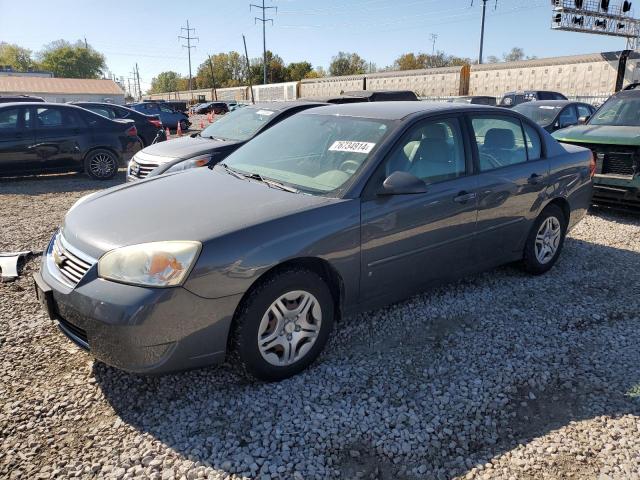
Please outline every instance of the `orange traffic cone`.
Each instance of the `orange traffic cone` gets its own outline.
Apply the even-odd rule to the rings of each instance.
[[[178,121],[176,132],[178,137],[181,137],[182,135],[181,123],[179,122]]]
[[[170,139],[170,131],[168,127],[166,127],[166,131],[165,132],[167,140]]]
[[[212,123],[213,122],[212,118],[212,114],[209,112],[207,115],[207,119],[209,123]]]
[[[200,125],[201,130],[203,130],[205,127],[204,121],[201,118]]]

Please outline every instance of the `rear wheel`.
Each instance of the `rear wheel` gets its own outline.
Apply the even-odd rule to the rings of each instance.
[[[545,208],[536,221],[530,233],[525,246],[523,262],[525,270],[533,274],[541,274],[546,272],[551,269],[559,257],[563,246],[567,228],[567,221],[562,210],[557,205],[550,205]]]
[[[186,120],[180,120],[179,123],[181,131],[186,132],[188,129],[188,124]]]
[[[279,273],[266,280],[254,290],[236,315],[235,326],[232,336],[232,347],[234,354],[244,373],[261,380],[273,381],[285,379],[303,370],[317,358],[326,343],[333,325],[334,315],[334,302],[329,289],[323,279],[313,272],[302,269],[291,269]]]
[[[108,180],[112,178],[117,174],[118,168],[118,161],[116,155],[105,149],[98,149],[89,153],[85,159],[85,171],[91,178],[99,180]]]

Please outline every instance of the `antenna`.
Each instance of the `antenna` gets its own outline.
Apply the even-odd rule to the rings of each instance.
[[[430,38],[432,42],[432,55],[435,55],[435,44],[437,39],[439,35],[437,34],[430,34]]]

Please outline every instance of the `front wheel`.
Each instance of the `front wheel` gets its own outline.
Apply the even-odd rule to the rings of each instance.
[[[89,177],[99,180],[108,180],[113,178],[118,172],[118,161],[115,155],[108,150],[102,149],[98,149],[89,153],[85,159],[85,171]]]
[[[260,380],[275,381],[291,377],[309,366],[318,356],[327,342],[334,321],[334,302],[330,291],[324,280],[311,271],[300,269],[291,269],[276,274],[259,285],[241,307],[235,319],[235,326],[232,338],[232,347],[235,355],[245,373]]]
[[[189,126],[186,120],[180,120],[179,123],[181,131],[185,132],[188,130]]]
[[[549,205],[542,212],[537,219],[530,233],[525,246],[523,262],[525,270],[536,275],[544,273],[551,269],[559,257],[563,246],[567,228],[567,221],[563,212],[557,205]]]

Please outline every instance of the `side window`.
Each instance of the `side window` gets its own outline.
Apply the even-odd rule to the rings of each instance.
[[[114,107],[111,109],[114,115],[113,119],[114,118],[125,118],[129,117],[130,113],[124,109],[116,107]]]
[[[559,123],[560,127],[569,125],[573,125],[578,123],[578,119],[575,110],[573,106],[569,106],[562,111],[559,116]]]
[[[586,105],[580,104],[576,105],[578,112],[578,116],[581,117],[585,116],[588,117],[592,115],[592,111],[590,107]]]
[[[523,121],[527,148],[528,158],[529,161],[539,160],[541,158],[542,154],[541,140],[539,135],[535,128]]]
[[[487,171],[511,165],[527,162],[527,157],[521,124],[519,120],[504,116],[478,116],[471,119],[473,129],[479,153],[479,163],[480,171]]]
[[[160,108],[161,111],[167,113],[174,113],[174,111],[169,107],[165,105],[161,105]]]
[[[463,176],[466,172],[466,167],[463,138],[458,120],[454,119],[421,122],[412,127],[402,138],[387,158],[385,165],[385,172],[386,176],[396,171],[404,171],[412,174],[428,183],[433,183]]]
[[[19,129],[19,125],[21,113],[21,109],[17,108],[13,108],[11,109],[6,109],[0,110],[0,132],[7,133],[12,132]]]
[[[94,112],[95,113],[107,118],[114,118],[114,116],[112,112],[106,108],[100,107],[89,107],[88,109]]]
[[[61,110],[56,108],[38,108],[36,112],[36,122],[38,127],[57,128],[63,127],[63,116]]]

